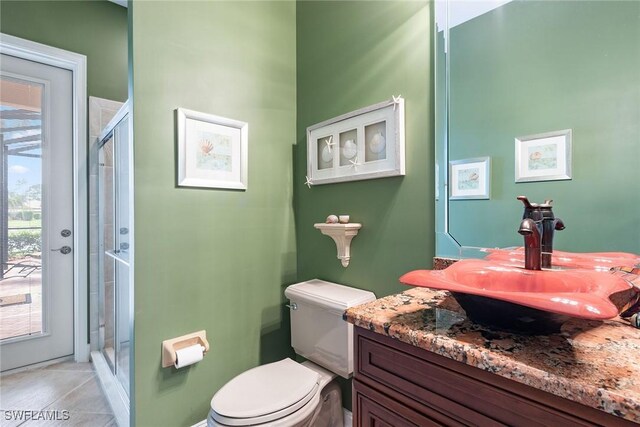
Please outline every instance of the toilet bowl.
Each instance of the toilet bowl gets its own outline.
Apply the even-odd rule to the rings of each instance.
[[[335,381],[336,375],[309,361],[298,363],[288,358],[277,362],[257,367],[243,373],[231,380],[216,393],[211,401],[211,408],[207,421],[207,427],[267,426],[271,427],[342,426],[342,410],[340,389]]]
[[[240,427],[249,426],[272,427],[343,427],[343,419],[340,389],[335,380],[339,376],[349,379],[353,370],[353,326],[342,319],[342,315],[347,308],[374,300],[376,296],[371,292],[315,279],[288,286],[284,293],[290,301],[292,346],[297,354],[306,357],[307,361],[299,363],[287,358],[280,361],[256,367],[238,375],[217,391],[211,400],[211,408],[205,424],[209,427]]]

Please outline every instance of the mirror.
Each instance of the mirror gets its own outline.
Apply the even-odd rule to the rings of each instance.
[[[640,66],[640,1],[559,1],[523,0],[475,1],[436,1],[436,201],[437,255],[447,257],[481,257],[474,248],[522,246],[522,238],[517,232],[524,206],[515,197],[526,194],[534,203],[553,198],[555,215],[564,221],[566,229],[555,234],[554,248],[574,252],[621,251],[640,253]],[[473,196],[478,179],[490,185],[489,199]],[[474,163],[465,170],[463,161],[490,158],[488,172]],[[451,162],[457,167],[451,175]]]

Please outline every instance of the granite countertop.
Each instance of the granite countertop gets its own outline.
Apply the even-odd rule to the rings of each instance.
[[[560,333],[544,336],[525,336],[491,330],[471,323],[455,300],[447,292],[421,288],[413,288],[404,292],[348,309],[344,318],[355,325],[466,364],[635,422],[640,424],[640,329],[633,328],[628,322],[618,319],[599,321],[572,320],[564,324]]]

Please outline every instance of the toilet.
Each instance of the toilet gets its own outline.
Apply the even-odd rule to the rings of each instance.
[[[343,426],[343,415],[340,388],[335,380],[338,376],[349,378],[353,371],[353,326],[345,321],[342,316],[346,309],[375,299],[374,293],[315,279],[287,286],[285,293],[290,302],[292,346],[297,354],[308,360],[299,363],[287,358],[277,362],[256,367],[240,374],[224,385],[212,398],[210,411],[206,423],[207,427],[255,426],[284,427],[330,427]]]

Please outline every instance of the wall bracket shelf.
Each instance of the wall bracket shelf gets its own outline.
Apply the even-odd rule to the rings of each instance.
[[[358,234],[358,230],[363,226],[359,223],[335,224],[317,223],[313,226],[320,230],[322,234],[326,235],[332,238],[336,244],[337,248],[337,258],[340,260],[343,267],[348,267],[350,260],[350,248],[351,240]]]

